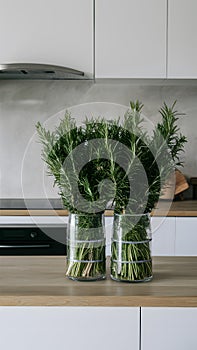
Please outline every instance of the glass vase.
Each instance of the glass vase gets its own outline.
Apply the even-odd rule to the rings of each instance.
[[[89,214],[70,214],[69,219],[67,239],[67,253],[66,276],[71,279],[75,280],[84,281],[93,281],[97,280],[104,279],[106,275],[105,241],[104,219],[103,215],[99,213],[93,214]]]
[[[151,239],[150,218],[149,214],[132,215],[128,214],[114,214],[114,218],[113,233],[111,249],[111,277],[113,280],[125,282],[144,282],[152,279],[152,269],[151,246]]]

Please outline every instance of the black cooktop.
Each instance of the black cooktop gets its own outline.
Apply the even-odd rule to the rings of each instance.
[[[63,209],[63,205],[62,204],[61,199],[55,198],[44,199],[30,198],[26,199],[20,198],[3,198],[1,199],[0,200],[0,209],[47,209]]]

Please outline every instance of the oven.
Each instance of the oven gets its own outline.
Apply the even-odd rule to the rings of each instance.
[[[66,235],[66,226],[62,227],[58,227],[57,225],[53,227],[46,226],[40,227],[32,225],[7,225],[0,228],[0,255],[66,255],[66,245],[52,238],[50,237],[61,237],[61,242],[65,239]]]
[[[1,200],[0,232],[0,255],[66,255],[66,244],[67,224],[64,222],[58,221],[59,218],[50,216],[46,217],[42,216],[38,217],[22,216],[18,215],[17,211],[18,209],[26,210],[24,201],[20,200]],[[36,209],[40,210],[48,208],[47,207],[44,202],[40,200],[36,201],[32,201],[31,209]],[[17,214],[15,216],[3,215],[3,213],[6,212],[13,211]],[[59,202],[53,205],[53,209],[62,209]],[[51,210],[51,203],[50,208]]]

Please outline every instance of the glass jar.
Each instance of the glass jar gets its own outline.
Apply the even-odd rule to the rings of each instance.
[[[150,218],[149,214],[114,214],[113,234],[111,248],[111,277],[113,280],[125,282],[144,282],[152,279],[152,269],[151,246],[151,239]]]
[[[94,214],[89,214],[70,214],[69,219],[67,241],[67,253],[66,276],[71,279],[75,280],[86,281],[92,281],[97,280],[104,279],[106,275],[105,241],[104,219],[103,214],[98,213]]]

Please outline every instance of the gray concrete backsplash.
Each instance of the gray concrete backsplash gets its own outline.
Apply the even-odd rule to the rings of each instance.
[[[130,81],[100,81],[95,83],[90,81],[69,82],[65,81],[0,81],[0,198],[33,198],[58,197],[58,189],[53,186],[53,178],[46,175],[46,168],[41,158],[41,148],[35,130],[35,124],[39,121],[51,129],[55,126],[64,115],[66,108],[70,111],[73,117],[80,122],[86,116],[96,116],[101,115],[109,119],[124,115],[130,101],[140,100],[144,105],[143,112],[146,122],[146,127],[151,129],[152,125],[161,119],[158,112],[164,101],[170,106],[177,99],[176,109],[185,115],[180,117],[179,123],[181,131],[188,139],[183,157],[184,167],[180,170],[189,178],[197,175],[197,86],[194,82],[185,84],[178,82],[171,84],[167,82],[150,83],[147,79],[146,83],[140,82],[134,83]]]

